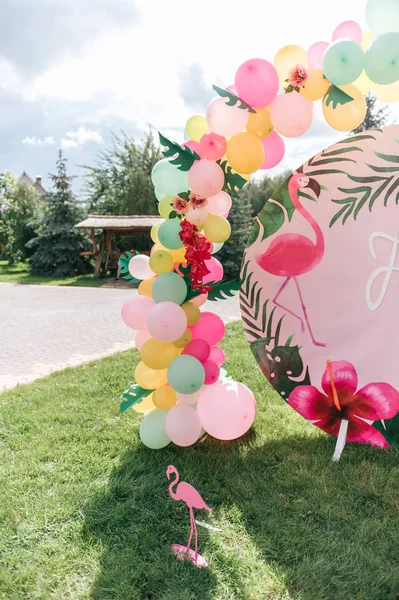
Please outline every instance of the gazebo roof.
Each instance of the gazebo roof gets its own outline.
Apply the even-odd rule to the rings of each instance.
[[[88,215],[88,217],[83,221],[75,225],[76,228],[85,229],[104,229],[117,230],[126,229],[137,230],[139,229],[144,230],[148,230],[164,220],[158,216],[145,215],[133,216],[94,215]]]

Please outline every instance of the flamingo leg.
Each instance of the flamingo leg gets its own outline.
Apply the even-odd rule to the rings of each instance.
[[[303,333],[305,329],[304,323],[302,317],[298,315],[277,301],[277,300],[288,284],[292,277],[288,277],[279,289],[276,295],[273,300],[273,302],[276,306],[280,308],[289,314],[293,316],[299,320],[301,324],[301,329]],[[296,278],[294,277],[294,278],[296,282]]]
[[[195,522],[195,518],[193,516],[193,522],[195,534],[195,563],[197,563],[198,555],[198,534],[197,527]]]
[[[308,316],[307,311],[303,298],[299,283],[296,277],[293,277],[297,290],[303,312],[304,317],[306,324],[308,330],[313,344],[316,346],[322,347],[326,347],[326,344],[317,342],[314,337],[310,324]]]
[[[191,547],[191,543],[195,525],[194,517],[192,508],[190,507],[190,531],[189,537],[187,545],[187,552],[189,551]]]

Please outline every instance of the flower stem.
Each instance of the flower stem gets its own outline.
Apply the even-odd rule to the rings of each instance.
[[[347,434],[349,421],[343,418],[341,421],[335,449],[334,454],[332,458],[333,462],[338,462],[341,456],[343,451],[346,444]]]

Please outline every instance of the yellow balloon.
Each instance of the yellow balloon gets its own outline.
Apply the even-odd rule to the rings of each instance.
[[[160,226],[162,223],[158,223],[151,228],[150,234],[151,238],[156,244],[159,243],[158,235],[158,231]]]
[[[159,275],[164,273],[169,272],[173,269],[174,260],[172,255],[169,251],[162,249],[156,249],[152,254],[149,261],[149,265],[153,272]]]
[[[307,52],[301,47],[297,45],[288,45],[281,48],[274,57],[274,65],[279,76],[280,81],[285,81],[288,77],[289,71],[297,65],[300,64],[306,68],[308,67],[308,61]]]
[[[156,407],[162,410],[168,410],[177,403],[177,398],[176,393],[173,388],[166,386],[163,387],[158,389],[153,393],[153,402]]]
[[[331,84],[323,77],[323,71],[315,69],[310,71],[309,70],[308,78],[304,86],[305,87],[300,88],[300,94],[310,101],[315,101],[321,99],[325,95],[327,91]]]
[[[267,106],[263,108],[258,108],[255,113],[249,113],[248,121],[246,127],[246,131],[260,138],[266,137],[272,132],[273,128],[270,117],[270,108],[271,107]]]
[[[153,398],[154,394],[152,393],[146,397],[140,402],[132,407],[134,411],[140,414],[146,414],[151,411],[155,409],[156,407],[153,402]]]
[[[186,131],[190,139],[199,142],[203,135],[204,135],[209,131],[209,127],[205,117],[198,115],[189,118],[186,124]]]
[[[150,339],[144,343],[141,352],[141,358],[144,364],[151,369],[156,370],[162,370],[167,368],[176,357],[176,347],[171,343],[167,343],[154,339]]]
[[[216,243],[221,243],[226,241],[230,237],[231,231],[231,226],[229,222],[223,217],[209,214],[205,222],[204,227],[204,232],[206,236],[211,242]]]
[[[231,137],[227,145],[227,159],[232,168],[241,173],[254,173],[261,167],[264,160],[264,149],[259,137],[251,133],[245,132],[241,132]]]
[[[368,93],[371,87],[372,83],[371,81],[364,70],[363,71],[357,80],[353,82],[353,85],[358,89],[365,95]]]
[[[138,294],[150,297],[152,297],[152,287],[156,277],[152,277],[145,280],[141,281],[138,288]]]
[[[364,31],[362,34],[362,38],[361,45],[363,50],[366,51],[369,47],[373,41],[375,36],[372,32],[368,31]]]
[[[165,196],[159,201],[158,208],[159,213],[164,219],[168,219],[169,215],[172,210],[172,205],[174,198],[173,196]]]
[[[172,343],[178,348],[184,348],[187,344],[191,342],[192,338],[192,334],[190,330],[186,329],[185,333],[177,340]]]
[[[136,383],[145,389],[149,390],[153,390],[166,385],[167,381],[167,369],[161,370],[155,370],[148,367],[144,362],[140,362],[137,366],[135,370],[135,377]]]
[[[187,320],[188,326],[191,326],[198,322],[200,318],[200,311],[199,307],[191,302],[187,302],[182,305],[182,307],[187,317]]]
[[[334,110],[332,101],[327,107],[326,98],[323,101],[322,108],[325,119],[330,126],[337,130],[346,132],[356,128],[363,122],[367,111],[367,104],[364,96],[353,84],[340,87],[341,89],[353,98],[353,100],[344,104],[338,104]]]
[[[394,102],[399,100],[399,81],[398,81],[391,84],[385,85],[372,84],[372,90],[375,96],[380,100],[387,103]]]

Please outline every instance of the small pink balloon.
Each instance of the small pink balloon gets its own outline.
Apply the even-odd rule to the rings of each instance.
[[[276,97],[279,87],[279,81],[277,72],[274,66],[269,62],[263,59],[252,59],[243,63],[238,69],[235,76],[235,86],[238,92],[238,96],[252,107],[255,108],[264,107],[270,104]]]
[[[124,301],[121,310],[122,319],[127,326],[133,329],[138,330],[145,329],[150,312],[155,307],[155,303],[153,299],[149,297],[141,295],[136,295]]]
[[[152,338],[151,334],[149,332],[147,329],[141,329],[137,334],[135,340],[135,344],[137,349],[141,352],[143,346],[145,342]]]
[[[187,328],[187,316],[183,309],[177,304],[173,302],[160,302],[152,307],[148,315],[147,324],[148,329],[152,336],[156,339],[163,342],[173,342],[177,340],[183,335]],[[143,298],[148,298],[145,296],[139,296]]]
[[[176,393],[177,398],[179,403],[181,404],[192,405],[196,403],[197,403],[202,391],[202,387],[199,391],[189,395],[184,395],[177,392]]]
[[[231,208],[232,204],[232,200],[229,194],[224,191],[220,191],[218,194],[208,199],[208,212],[214,215],[223,216],[227,213],[228,214]]]
[[[225,354],[223,350],[219,347],[217,346],[213,346],[210,351],[209,360],[210,360],[220,367],[222,366],[225,360]]]
[[[362,29],[358,23],[354,21],[345,21],[336,27],[333,33],[332,40],[333,41],[340,39],[349,39],[354,40],[360,44],[361,44],[363,34]]]
[[[194,152],[201,156],[200,154],[200,150],[199,143],[193,140],[184,141],[182,145],[181,143],[181,148],[188,148]]]
[[[203,364],[203,366],[205,370],[205,385],[211,385],[218,381],[220,373],[220,369],[215,363],[210,360],[206,360]]]
[[[216,163],[205,159],[195,161],[188,174],[190,188],[194,193],[207,198],[215,195],[222,190],[225,180],[224,173],[220,166]]]
[[[208,159],[214,161],[218,160],[222,158],[226,152],[227,144],[225,137],[219,135],[213,132],[207,132],[201,139],[199,143],[199,155],[203,158]]]
[[[263,163],[260,169],[269,169],[274,167],[280,163],[284,156],[285,152],[285,144],[282,138],[273,130],[266,138],[260,139],[264,149],[265,158]]]
[[[187,354],[192,356],[198,359],[203,364],[208,358],[210,354],[210,345],[205,340],[199,339],[195,339],[190,342],[184,349],[182,354]]]
[[[207,292],[206,294],[202,294],[191,299],[190,302],[194,303],[195,304],[199,307],[203,306],[207,300],[208,296]]]
[[[223,339],[225,328],[223,321],[218,315],[208,312],[202,312],[199,321],[189,329],[191,330],[193,339],[203,339],[207,341],[210,346],[216,345]]]
[[[239,109],[237,105],[228,107],[224,98],[219,97],[212,100],[207,109],[206,114],[206,118],[211,131],[221,136],[230,137],[242,131],[245,127],[248,121],[248,112],[245,110]]]
[[[194,225],[199,226],[203,225],[207,219],[209,210],[207,206],[199,207],[194,207],[190,206],[185,214],[185,217],[187,221]]]
[[[279,133],[287,137],[298,137],[304,134],[309,128],[312,122],[313,116],[313,110],[312,103],[295,91],[289,93],[279,94],[271,106],[270,116],[274,129]]]
[[[195,443],[201,435],[201,424],[196,410],[192,406],[181,404],[175,404],[168,412],[165,423],[166,432],[172,442],[179,446],[187,447]]]
[[[223,278],[224,272],[223,267],[219,260],[213,256],[204,262],[209,271],[207,275],[204,276],[203,281],[204,284],[207,284],[211,282],[220,282]]]
[[[314,44],[309,48],[307,52],[308,58],[308,69],[311,70],[315,69],[322,70],[322,61],[324,53],[329,46],[329,43],[322,41]]]

